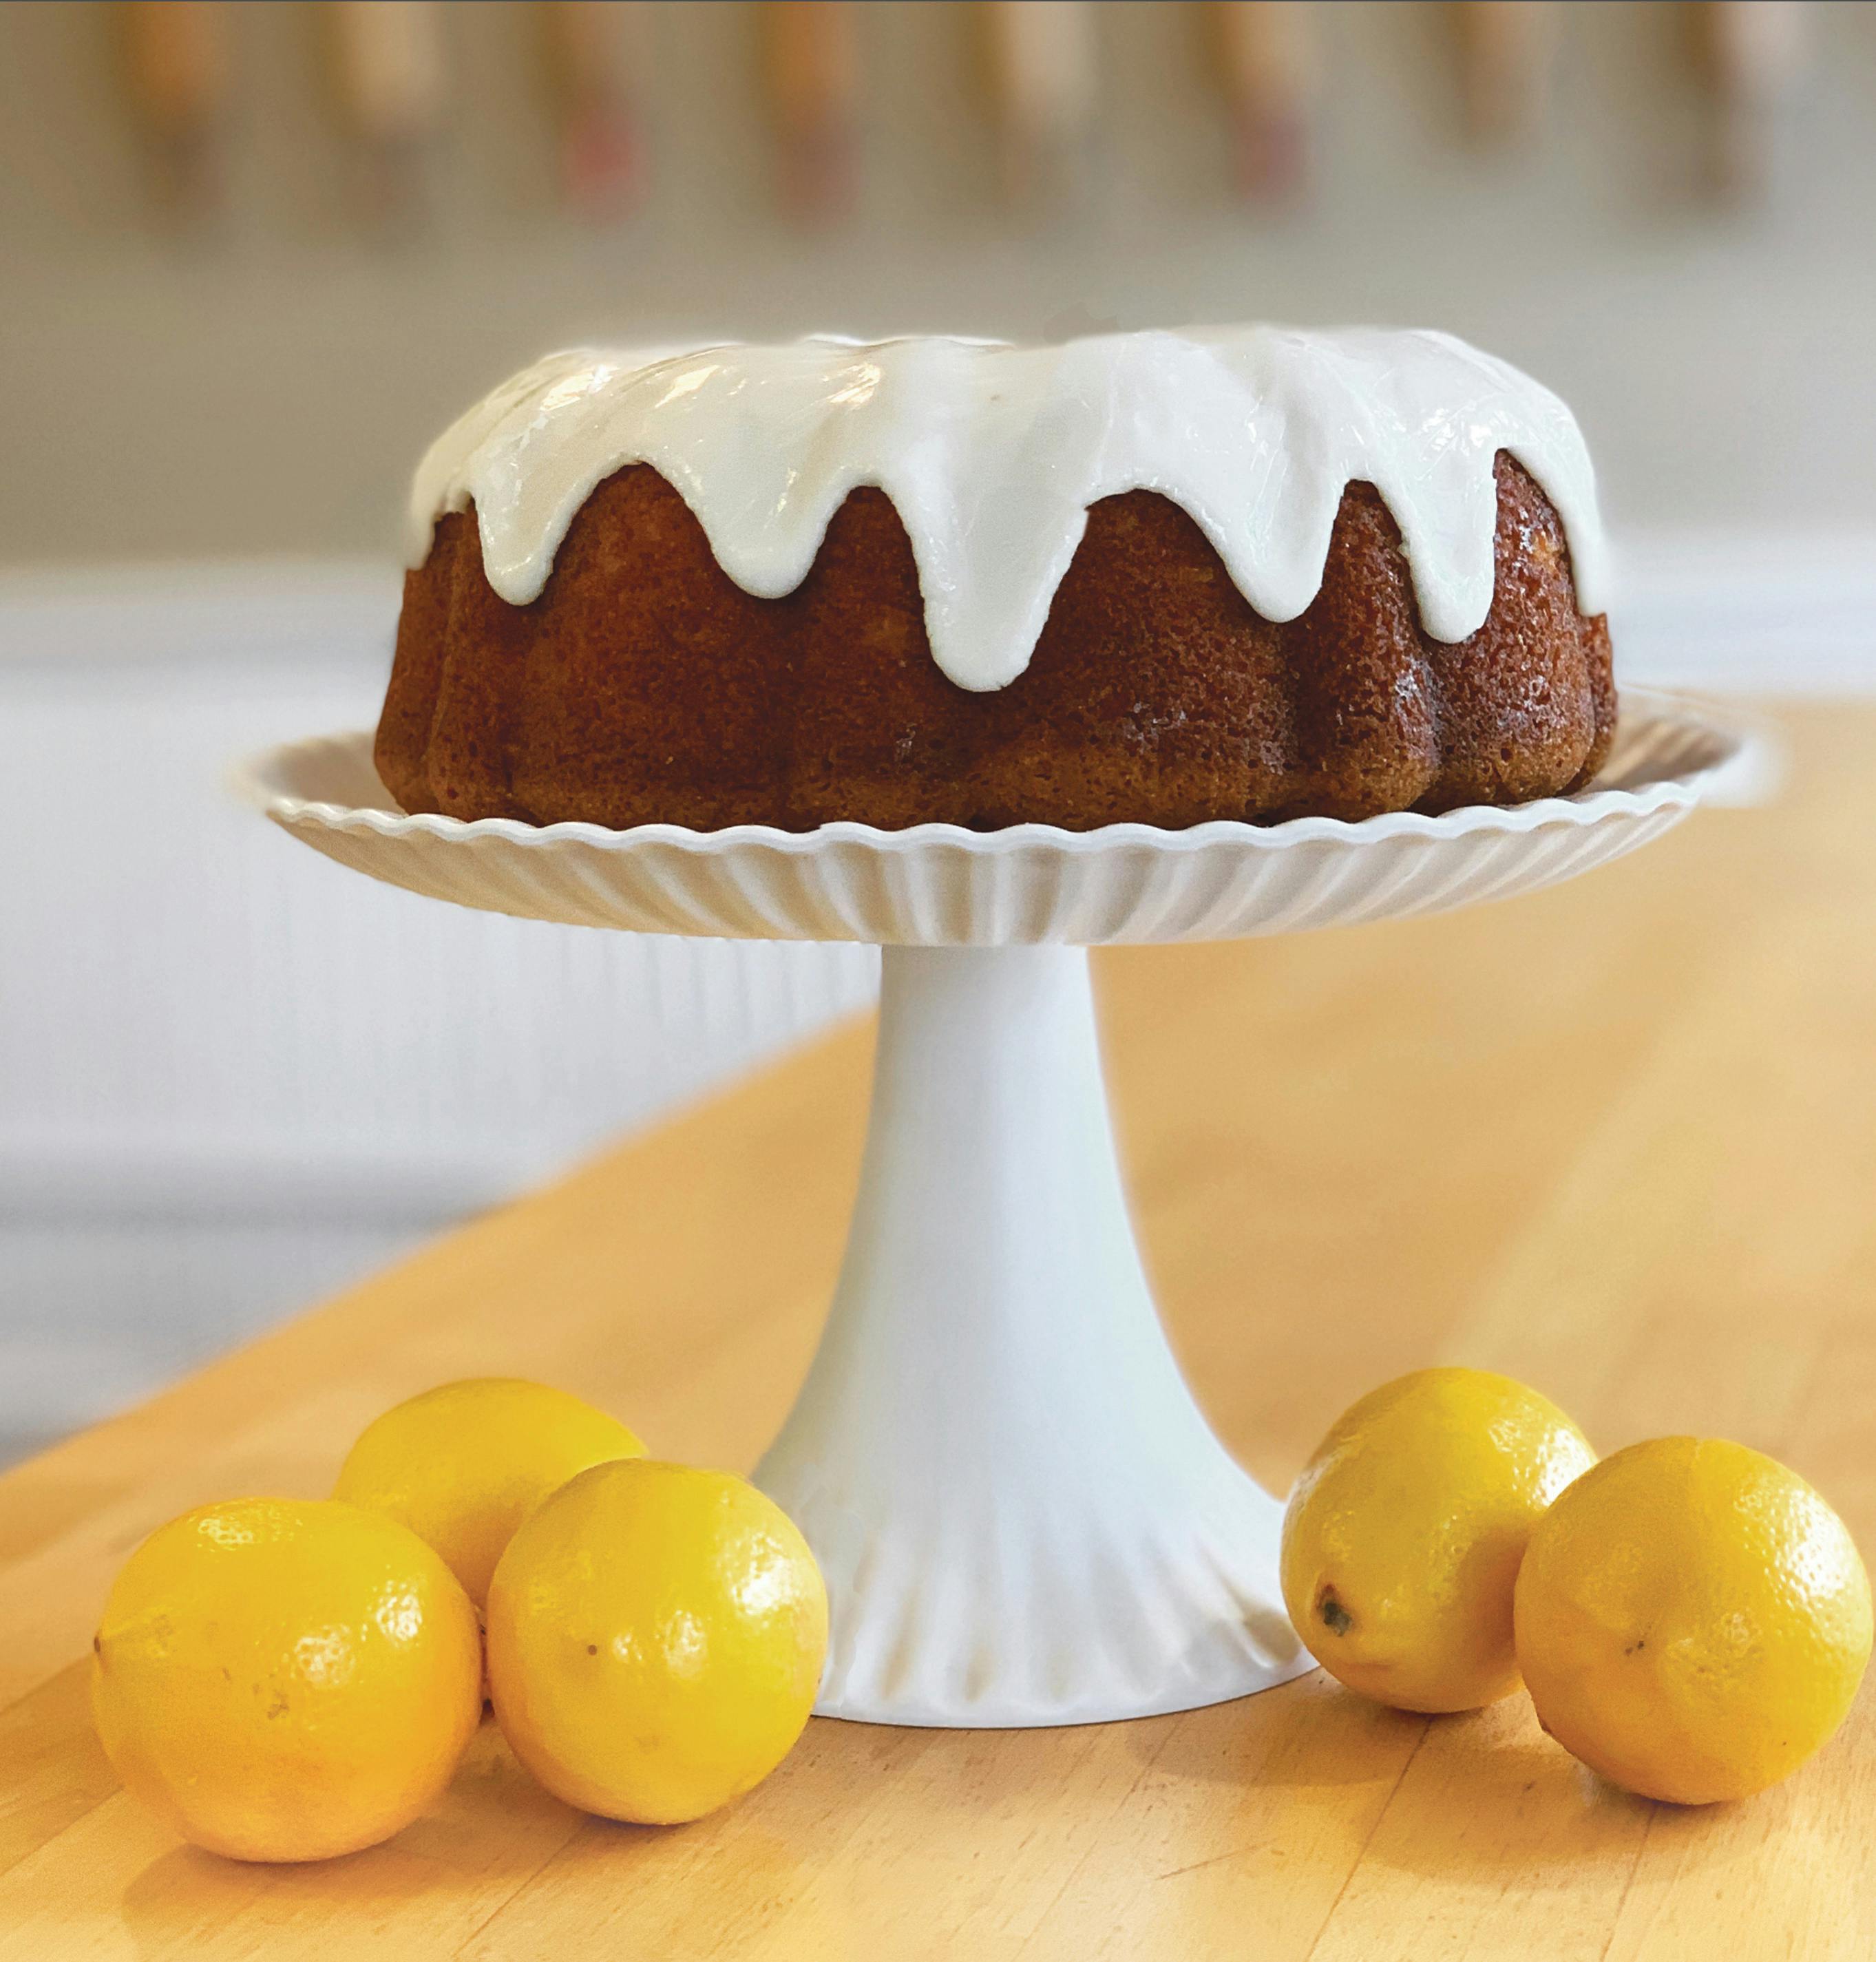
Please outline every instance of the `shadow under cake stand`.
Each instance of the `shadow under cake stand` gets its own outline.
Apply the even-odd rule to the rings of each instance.
[[[983,834],[941,825],[887,832],[844,823],[801,834],[752,826],[711,832],[404,816],[382,789],[365,734],[320,738],[272,751],[242,773],[242,794],[291,833],[344,864],[414,891],[509,915],[638,931],[875,943],[884,948],[877,1066],[861,1176],[843,1266],[822,1341],[797,1402],[753,1477],[801,1526],[826,1576],[833,1623],[820,1714],[880,1723],[972,1727],[1059,1724],[1144,1716],[1219,1702],[1274,1685],[1311,1666],[1286,1618],[1277,1577],[1280,1507],[1229,1457],[1195,1405],[1163,1334],[1130,1225],[1103,1088],[1085,947],[1267,935],[1408,916],[1526,893],[1590,870],[1661,836],[1743,762],[1747,740],[1701,705],[1628,692],[1616,753],[1591,791],[1517,807],[1165,830],[1128,824],[1079,833],[1031,824]]]

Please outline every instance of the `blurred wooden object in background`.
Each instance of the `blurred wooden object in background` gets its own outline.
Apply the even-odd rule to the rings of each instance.
[[[548,78],[558,120],[560,170],[564,195],[571,209],[597,222],[622,216],[641,202],[647,175],[647,152],[641,136],[638,109],[644,91],[650,37],[644,0],[542,0],[538,11]]]
[[[1212,0],[1205,9],[1212,63],[1231,121],[1234,183],[1242,195],[1254,201],[1286,198],[1296,193],[1306,178],[1312,113],[1318,71],[1309,11],[1296,0]]]
[[[414,217],[422,201],[423,154],[440,126],[446,88],[439,0],[328,0],[322,11],[328,28],[336,93],[347,126],[362,145],[361,192],[369,210],[379,219]]]
[[[1546,0],[1456,0],[1453,13],[1458,38],[1462,98],[1467,134],[1475,143],[1503,147],[1529,139],[1543,119],[1557,38],[1557,9]]]
[[[1686,11],[1693,31],[1695,60],[1710,102],[1705,172],[1708,189],[1723,200],[1744,201],[1762,194],[1769,182],[1772,139],[1778,113],[1802,74],[1808,52],[1807,25],[1801,0],[1701,0]]]
[[[852,9],[848,0],[764,0],[762,12],[765,76],[779,151],[781,193],[785,206],[798,218],[823,222],[850,207],[855,190],[857,112],[860,69]]]
[[[129,93],[150,149],[155,190],[159,202],[181,219],[199,221],[219,204],[222,187],[217,144],[225,120],[230,75],[225,12],[219,0],[121,0],[120,11]]]
[[[1091,9],[1079,0],[979,0],[986,75],[999,146],[999,162],[1006,193],[1012,202],[1054,204],[1066,201],[1085,174],[1088,142],[1098,106],[1097,59]]]

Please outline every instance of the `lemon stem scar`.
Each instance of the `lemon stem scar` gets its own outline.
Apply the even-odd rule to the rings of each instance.
[[[1318,1617],[1331,1633],[1338,1635],[1346,1634],[1353,1624],[1353,1618],[1344,1606],[1332,1588],[1324,1588],[1318,1599],[1317,1611]]]

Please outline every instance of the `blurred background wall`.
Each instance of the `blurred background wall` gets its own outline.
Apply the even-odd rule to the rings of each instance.
[[[1316,74],[1307,180],[1296,199],[1260,209],[1234,198],[1203,7],[1175,0],[1093,6],[1092,125],[1067,196],[1042,210],[1012,209],[1002,193],[977,8],[963,3],[855,7],[857,165],[851,212],[815,227],[784,219],[760,8],[737,3],[648,8],[634,106],[644,133],[644,205],[627,223],[594,227],[566,209],[556,165],[557,113],[535,6],[498,0],[440,10],[441,94],[413,210],[374,222],[315,4],[232,7],[220,214],[179,239],[154,203],[149,155],[126,104],[117,10],[99,3],[0,7],[0,358],[9,377],[0,551],[8,560],[385,549],[410,464],[443,421],[544,346],[586,337],[954,330],[1021,336],[1202,319],[1375,320],[1447,327],[1527,367],[1571,401],[1587,427],[1619,526],[1876,528],[1876,372],[1868,340],[1876,303],[1876,13],[1861,3],[1806,9],[1802,66],[1775,93],[1763,182],[1732,201],[1711,194],[1699,6],[1659,0],[1558,6],[1546,98],[1525,140],[1483,146],[1466,137],[1457,8],[1439,4],[1322,5],[1308,9]]]
[[[229,763],[263,743],[373,719],[396,609],[398,516],[412,464],[442,424],[519,363],[567,341],[944,330],[1022,337],[1245,317],[1430,324],[1474,338],[1556,387],[1585,423],[1628,573],[1616,641],[1627,676],[1779,690],[1876,681],[1876,6],[1352,4],[1240,10],[1280,25],[1247,70],[1221,59],[1221,9],[1190,3],[644,5],[230,4],[194,10],[213,39],[200,123],[174,114],[161,65],[179,10],[69,0],[0,5],[0,723],[9,739],[9,848],[0,855],[0,1456],[122,1401],[216,1346],[864,1002],[873,972],[865,951],[660,943],[471,916],[375,887],[289,845],[226,798]],[[1252,195],[1238,180],[1232,102],[1265,117]],[[628,212],[591,214],[628,135]]]

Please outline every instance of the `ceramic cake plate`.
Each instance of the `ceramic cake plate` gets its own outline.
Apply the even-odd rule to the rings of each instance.
[[[1590,791],[1517,807],[1162,831],[1132,824],[1078,833],[1031,824],[981,834],[939,825],[890,832],[843,823],[800,835],[753,826],[704,834],[657,825],[625,831],[402,814],[376,777],[366,734],[321,738],[273,750],[241,773],[241,794],[292,834],[343,864],[407,889],[489,911],[634,931],[868,941],[884,947],[881,1011],[870,1129],[845,1259],[820,1347],[793,1412],[753,1475],[803,1528],[826,1575],[833,1620],[820,1713],[872,1722],[960,1727],[1063,1725],[1203,1706],[1274,1686],[1310,1666],[1286,1617],[1277,1576],[1280,1507],[1234,1462],[1200,1414],[1165,1339],[1130,1226],[1102,1086],[1085,946],[1262,935],[1432,912],[1529,892],[1585,872],[1651,841],[1753,768],[1753,738],[1708,706],[1628,690],[1616,752]]]

